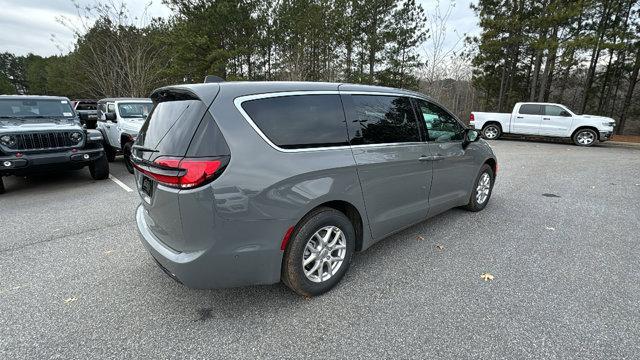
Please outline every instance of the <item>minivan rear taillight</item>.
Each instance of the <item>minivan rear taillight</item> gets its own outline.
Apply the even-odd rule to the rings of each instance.
[[[176,188],[185,189],[193,188],[203,185],[212,181],[221,174],[228,163],[229,157],[206,158],[159,157],[153,163],[145,161],[132,156],[132,163],[138,170],[152,179],[163,185]]]

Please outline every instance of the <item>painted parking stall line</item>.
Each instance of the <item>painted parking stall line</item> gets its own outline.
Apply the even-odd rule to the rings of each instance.
[[[110,173],[109,177],[111,180],[122,188],[127,192],[133,192],[133,190],[128,186],[124,183],[112,175]]]

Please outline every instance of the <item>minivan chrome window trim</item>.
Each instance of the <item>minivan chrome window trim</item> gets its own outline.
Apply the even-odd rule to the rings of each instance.
[[[314,95],[361,95],[384,96],[392,96],[405,97],[419,99],[430,102],[427,98],[411,94],[406,94],[394,92],[382,92],[352,91],[329,90],[327,91],[299,91],[277,92],[249,95],[238,97],[234,99],[234,105],[243,117],[264,141],[277,151],[288,153],[309,152],[314,151],[341,150],[357,148],[388,147],[399,146],[425,145],[428,141],[414,142],[403,142],[355,145],[325,146],[314,147],[294,149],[288,149],[280,147],[271,141],[260,129],[242,107],[244,102],[253,100],[289,96]]]

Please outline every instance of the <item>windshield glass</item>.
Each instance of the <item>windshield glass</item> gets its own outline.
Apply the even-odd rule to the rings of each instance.
[[[78,103],[76,107],[76,110],[80,110],[83,111],[88,110],[90,111],[97,110],[97,103]]]
[[[153,104],[150,102],[143,102],[139,103],[118,103],[118,110],[121,118],[146,118],[151,110]]]
[[[0,118],[17,118],[40,117],[73,117],[74,114],[68,101],[66,100],[57,100],[11,99],[0,99]]]

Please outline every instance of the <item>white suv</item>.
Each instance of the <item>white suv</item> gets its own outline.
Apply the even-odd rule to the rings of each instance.
[[[131,147],[153,106],[151,99],[145,98],[106,98],[98,101],[97,118],[98,116],[97,129],[103,133],[104,141],[104,147],[107,158],[110,162],[114,161],[117,154],[123,154],[126,166],[128,171],[133,174],[133,167],[130,161]]]

